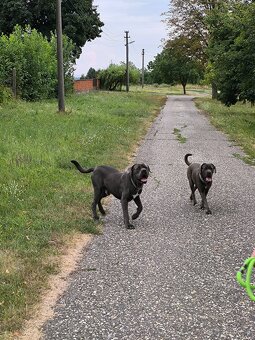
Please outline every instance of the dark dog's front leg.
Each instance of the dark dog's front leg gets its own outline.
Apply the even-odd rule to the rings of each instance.
[[[135,229],[135,228],[132,224],[131,225],[129,221],[128,206],[128,201],[125,197],[125,196],[122,195],[121,199],[121,203],[122,207],[124,220],[124,224],[127,229]]]
[[[208,190],[206,191],[202,191],[200,192],[202,200],[201,207],[201,209],[206,209],[206,214],[212,214],[211,210],[209,208],[206,196],[207,196]]]
[[[140,199],[140,195],[138,195],[138,196],[134,198],[134,202],[135,202],[137,206],[137,210],[136,213],[133,214],[132,217],[133,220],[138,218],[139,216],[142,211],[143,207]]]

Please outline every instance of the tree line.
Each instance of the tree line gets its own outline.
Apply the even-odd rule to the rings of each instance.
[[[172,85],[178,83],[182,84],[185,95],[187,83],[206,84],[212,85],[212,95],[228,106],[235,104],[238,100],[251,102],[253,106],[255,99],[255,36],[254,32],[255,22],[255,1],[249,0],[169,0],[169,10],[163,14],[168,30],[168,38],[165,42],[162,51],[149,63],[145,72],[145,83],[164,83]],[[125,69],[123,65],[110,65],[108,69],[103,71],[93,71],[97,76],[102,78],[102,86],[111,89],[115,89],[125,82]],[[139,77],[135,76],[132,80],[139,82]]]
[[[255,103],[255,46],[254,42],[255,38],[254,30],[255,24],[255,0],[169,0],[169,10],[163,14],[164,20],[168,29],[168,37],[164,44],[163,49],[148,65],[144,75],[145,83],[151,83],[182,84],[184,94],[188,83],[212,84],[213,96],[229,106],[234,104],[239,100]],[[17,75],[18,93],[22,98],[29,100],[36,100],[56,96],[57,87],[56,64],[56,49],[55,22],[56,2],[48,0],[37,1],[19,0],[2,0],[0,12],[0,100],[7,91],[3,86],[11,87],[12,71],[15,67]],[[103,23],[100,19],[97,7],[93,5],[93,0],[62,0],[63,21],[64,65],[66,90],[72,89],[73,73],[75,61],[80,54],[82,46],[87,42],[99,37],[102,31]],[[88,70],[101,79],[101,87],[111,90],[121,90],[126,80],[125,63],[118,65],[112,64],[105,70]],[[142,73],[130,62],[130,82],[138,83]]]
[[[164,15],[168,30],[168,38],[161,53],[157,55],[153,61],[149,63],[150,77],[156,82],[161,82],[171,84],[177,82],[182,84],[185,94],[185,87],[188,82],[194,83],[200,82],[211,83],[213,92],[213,97],[218,99],[228,106],[235,104],[238,100],[249,101],[254,105],[255,97],[255,36],[254,32],[255,22],[255,1],[250,0],[169,0],[169,10]]]

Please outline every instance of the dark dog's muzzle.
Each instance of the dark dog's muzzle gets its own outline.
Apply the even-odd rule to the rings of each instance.
[[[142,182],[143,184],[147,183],[147,181],[149,173],[147,169],[142,169],[140,173],[139,179],[141,183]]]
[[[208,183],[212,182],[212,172],[211,171],[207,171],[205,177],[205,181]]]

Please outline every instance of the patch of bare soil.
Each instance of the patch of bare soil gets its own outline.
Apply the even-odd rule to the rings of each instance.
[[[79,260],[83,254],[84,249],[88,245],[92,238],[92,235],[78,234],[73,237],[72,241],[65,254],[60,256],[60,269],[58,275],[52,275],[49,280],[49,289],[45,293],[41,300],[41,303],[35,307],[34,317],[26,322],[24,329],[19,336],[14,337],[17,339],[24,340],[37,340],[42,339],[41,328],[46,321],[54,316],[54,312],[53,309],[58,299],[63,293],[67,289],[68,283],[68,277],[76,268]]]

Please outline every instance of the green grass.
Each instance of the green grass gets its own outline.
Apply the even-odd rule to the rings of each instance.
[[[74,158],[87,167],[103,164],[111,165],[123,170],[130,162],[130,155],[165,101],[164,97],[145,93],[123,93],[94,92],[84,95],[72,95],[66,101],[67,113],[58,113],[56,100],[37,103],[13,102],[0,106],[0,131],[1,139],[0,150],[1,154],[0,165],[0,279],[0,336],[19,329],[32,311],[31,307],[38,301],[41,291],[45,288],[48,275],[57,271],[56,255],[60,254],[66,246],[66,236],[76,232],[89,233],[102,233],[102,226],[92,221],[90,208],[93,193],[89,175],[81,175],[69,161]]]
[[[217,101],[207,98],[200,98],[196,100],[197,107],[208,113],[212,124],[221,130],[228,134],[230,139],[240,146],[241,146],[246,155],[244,157],[240,155],[234,154],[234,156],[243,159],[246,163],[255,165],[255,108],[248,104],[237,103],[236,105],[229,107],[226,106]]]
[[[166,84],[156,84],[152,85],[145,85],[143,89],[140,85],[133,86],[135,85],[130,86],[130,91],[141,92],[146,93],[146,92],[155,94],[168,95],[183,95],[183,88],[180,84],[171,86]],[[187,95],[200,96],[211,96],[211,88],[207,86],[199,85],[187,84],[186,89],[186,93]]]
[[[186,143],[187,139],[186,137],[182,136],[180,129],[176,128],[174,128],[173,133],[176,137],[177,140],[182,144]]]

